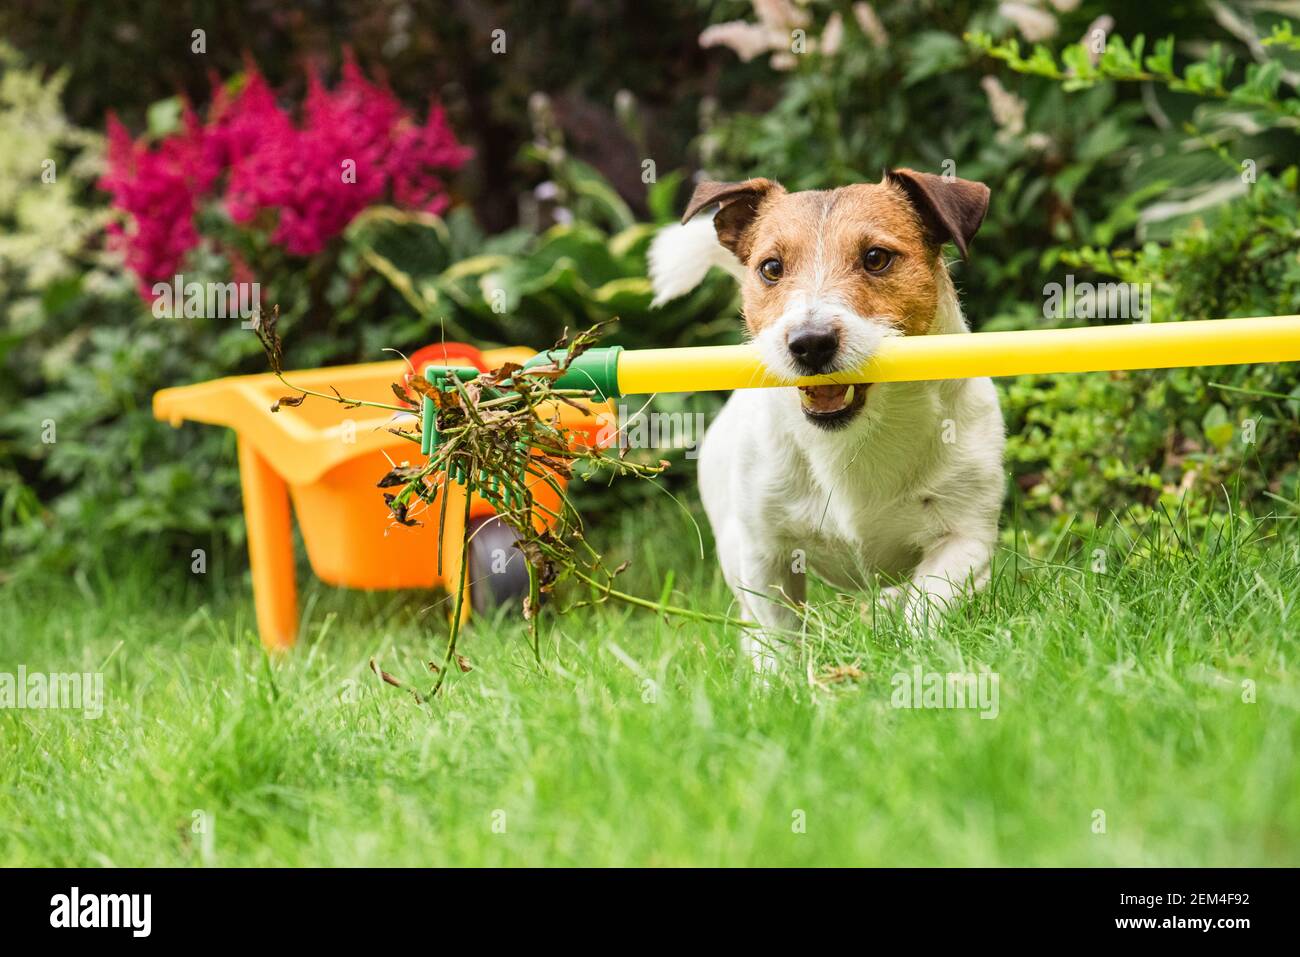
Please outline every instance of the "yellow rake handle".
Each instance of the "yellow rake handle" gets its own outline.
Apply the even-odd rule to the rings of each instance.
[[[890,338],[883,342],[876,356],[857,372],[783,380],[768,374],[755,347],[747,345],[622,351],[618,357],[617,384],[621,394],[726,390],[754,387],[952,379],[989,376],[1106,371],[1300,361],[1300,315],[1103,326],[1079,328]]]

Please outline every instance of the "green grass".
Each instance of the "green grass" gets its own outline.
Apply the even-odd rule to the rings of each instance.
[[[1142,541],[1081,542],[1073,559],[1044,564],[1005,554],[992,588],[929,637],[911,641],[894,621],[864,624],[853,604],[821,591],[804,648],[766,690],[739,656],[733,632],[608,606],[549,619],[541,669],[512,618],[481,624],[464,642],[473,671],[453,677],[440,701],[423,704],[374,678],[367,661],[426,688],[444,631],[440,611],[416,594],[367,595],[309,586],[303,641],[287,659],[269,663],[250,632],[251,608],[242,574],[162,575],[125,563],[107,574],[9,584],[0,595],[0,671],[104,671],[107,705],[96,721],[68,711],[1,710],[0,860],[11,865],[780,865],[1292,865],[1300,858],[1300,691],[1295,534],[1284,524],[1252,538],[1242,529],[1180,542],[1167,525]],[[723,611],[729,600],[712,565],[691,548],[693,532],[680,514],[664,511],[604,531],[608,558],[634,557],[629,587],[655,597],[671,573],[677,602]],[[999,716],[985,721],[975,711],[891,709],[891,676],[919,665],[931,672],[994,670],[1000,675]],[[827,670],[851,663],[863,677],[829,683]],[[214,824],[207,839],[192,830],[198,810]],[[1091,571],[1095,547],[1106,547],[1107,571]],[[1242,701],[1245,681],[1254,682],[1256,702]],[[1095,811],[1105,812],[1105,833],[1094,833]]]

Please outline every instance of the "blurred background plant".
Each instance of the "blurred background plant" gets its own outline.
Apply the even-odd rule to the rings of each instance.
[[[973,326],[990,330],[1075,322],[1044,316],[1045,284],[1066,278],[1151,283],[1154,321],[1300,311],[1296,181],[1298,48],[1289,4],[1220,0],[1111,8],[1085,0],[890,3],[692,0],[655,4],[575,1],[557,11],[503,0],[467,3],[352,0],[287,8],[265,0],[189,6],[145,0],[127,9],[80,0],[57,6],[12,4],[0,13],[0,129],[0,396],[0,535],[5,567],[68,568],[140,542],[165,559],[201,547],[226,552],[242,535],[232,439],[212,430],[163,428],[148,412],[155,388],[262,369],[256,340],[231,319],[155,317],[139,291],[177,264],[188,280],[257,280],[263,302],[281,304],[291,366],[366,361],[442,339],[546,346],[563,331],[617,316],[611,340],[632,347],[720,343],[740,337],[733,284],[720,274],[664,309],[651,309],[644,255],[655,225],[675,218],[694,177],[772,176],[797,189],[876,180],[885,165],[907,165],[989,182],[994,200],[970,262],[955,268]],[[1200,518],[1229,498],[1258,509],[1295,510],[1300,405],[1292,366],[1019,380],[1003,384],[1011,435],[1011,505],[1043,548],[1071,522],[1173,506],[1191,492]],[[370,162],[389,170],[368,192],[337,190],[333,172],[361,143]],[[582,492],[597,518],[645,483]],[[717,396],[660,397],[663,411],[710,410]],[[167,189],[139,192],[150,170],[167,175]],[[690,470],[677,468],[668,488],[690,485]]]
[[[1087,243],[1063,243],[1042,252],[1039,271],[1069,272],[1153,288],[1150,321],[1177,321],[1300,312],[1300,207],[1294,158],[1300,142],[1299,74],[1292,67],[1300,46],[1287,20],[1261,32],[1222,3],[1210,4],[1217,22],[1247,47],[1252,60],[1238,70],[1235,57],[1217,42],[1199,50],[1198,58],[1176,65],[1173,36],[1148,44],[1141,33],[1127,40],[1093,24],[1080,43],[1064,47],[1058,57],[1040,43],[1024,56],[1015,37],[996,43],[987,33],[968,34],[968,42],[1021,75],[1073,96],[1140,89],[1152,131],[1123,151],[1116,177],[1125,190],[1107,221],[1083,236]],[[1290,513],[1300,508],[1296,466],[1300,447],[1300,377],[1292,364],[1088,377],[1032,377],[1008,383],[1009,455],[1028,511],[1049,511],[1058,530],[1085,516],[1146,521],[1154,509],[1183,513],[1193,526],[1205,526],[1227,502]]]

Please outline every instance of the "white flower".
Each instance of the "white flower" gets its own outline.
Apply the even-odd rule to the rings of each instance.
[[[998,14],[1013,24],[1026,41],[1033,43],[1045,41],[1056,34],[1058,27],[1057,21],[1053,14],[1028,3],[1018,2],[1006,2],[999,4]]]
[[[865,1],[852,4],[852,10],[859,27],[877,48],[883,47],[888,43],[889,37],[887,30],[871,5]]]
[[[744,21],[729,21],[706,28],[699,36],[699,45],[705,48],[724,46],[733,50],[742,61],[748,62],[761,55],[783,48],[786,35],[779,32],[775,35],[765,26]]]
[[[1026,101],[1005,89],[996,77],[989,75],[981,79],[981,85],[988,98],[993,119],[999,130],[997,135],[999,140],[1004,142],[1023,133],[1025,127]]]
[[[835,12],[829,18],[818,42],[818,48],[823,55],[834,56],[839,50],[843,39],[844,31],[843,20],[839,12]]]
[[[751,0],[759,23],[737,20],[709,26],[700,35],[698,41],[702,47],[724,46],[732,50],[744,63],[764,54],[771,54],[769,65],[776,70],[791,70],[797,65],[797,57],[794,45],[797,31],[802,44],[797,53],[810,52],[817,49],[830,56],[839,51],[843,37],[843,18],[837,11],[829,17],[820,40],[806,37],[806,29],[811,23],[811,14],[787,0]]]
[[[1085,31],[1079,42],[1083,45],[1090,61],[1093,66],[1097,65],[1105,48],[1107,38],[1115,25],[1114,18],[1107,14],[1103,14],[1095,19]]]
[[[811,15],[788,0],[752,0],[752,6],[761,24],[773,31],[787,33],[795,28],[806,28],[811,20]]]

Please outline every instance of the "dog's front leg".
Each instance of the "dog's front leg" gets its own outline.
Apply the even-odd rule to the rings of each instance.
[[[921,560],[912,574],[906,593],[904,608],[907,623],[913,631],[923,631],[931,619],[945,613],[955,601],[974,593],[986,584],[990,576],[994,536],[951,535],[939,540],[923,552]]]
[[[794,606],[801,604],[805,597],[805,576],[795,572],[796,562],[792,549],[784,549],[774,542],[761,540],[752,535],[739,534],[722,550],[724,575],[735,594],[744,620],[758,624],[757,628],[746,629],[742,637],[742,648],[749,656],[756,671],[766,673],[775,670],[780,651],[799,626],[799,615]]]

